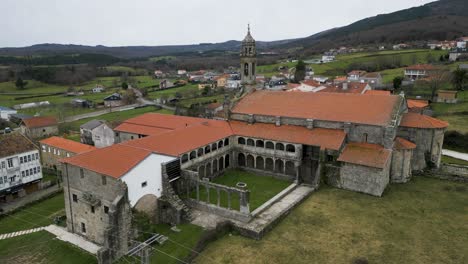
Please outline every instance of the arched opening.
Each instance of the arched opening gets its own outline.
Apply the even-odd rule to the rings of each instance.
[[[225,168],[228,168],[230,165],[230,156],[228,153],[225,157],[224,162],[225,160]],[[244,165],[245,163],[245,156],[244,158]]]
[[[255,146],[255,143],[253,139],[247,139],[247,145],[251,146]]]
[[[218,148],[222,148],[224,145],[223,141],[219,141],[218,144]]]
[[[246,143],[246,142],[245,138],[241,137],[239,137],[238,140],[238,144],[241,145],[245,145]]]
[[[184,163],[188,162],[189,157],[188,154],[184,154],[181,159],[181,162]]]
[[[204,153],[207,154],[211,152],[211,148],[209,144],[208,146],[205,147],[205,149]]]
[[[206,171],[205,176],[208,177],[212,175],[212,167],[211,163],[207,163],[206,166]]]
[[[213,162],[213,173],[219,172],[218,171],[218,161],[216,158]]]
[[[203,148],[199,148],[197,152],[197,157],[203,156],[204,154]]]
[[[289,152],[295,152],[295,146],[291,144],[288,144],[286,147],[286,151]]]
[[[244,74],[245,76],[249,76],[249,65],[250,64],[246,63],[244,65]]]
[[[249,168],[254,168],[254,157],[252,155],[248,155],[246,159],[246,166]]]
[[[213,151],[217,150],[218,146],[217,148],[217,143],[213,143],[211,146],[211,148]]]
[[[197,155],[196,151],[192,151],[190,154],[190,160],[194,159],[198,156]]]
[[[258,147],[263,148],[264,146],[264,141],[262,140],[257,140],[256,143],[256,147]]]
[[[199,177],[200,179],[204,177],[205,177],[205,166],[203,165],[199,167],[198,170]]]
[[[224,168],[224,157],[220,157],[222,158],[219,158],[218,167],[219,165],[219,169],[221,172]]]
[[[281,160],[276,160],[275,165],[275,171],[279,173],[284,173],[284,162]]]
[[[269,149],[274,149],[274,143],[270,141],[267,141],[265,145],[266,148]]]
[[[272,158],[267,158],[265,161],[265,169],[269,171],[273,171],[274,169],[274,163]]]
[[[239,153],[238,156],[238,166],[243,167],[246,165],[246,161],[245,156],[243,153]],[[226,166],[228,162],[228,161],[227,157],[226,160]]]
[[[296,174],[296,172],[294,162],[290,161],[287,161],[286,164],[286,174],[288,175],[295,176]]]
[[[276,147],[275,145],[276,150],[284,151],[284,145],[281,143],[276,143]]]
[[[224,146],[228,146],[229,144],[229,138],[226,138],[224,141]]]
[[[258,156],[256,159],[256,168],[260,170],[264,170],[265,168],[264,164],[264,160],[263,157]]]

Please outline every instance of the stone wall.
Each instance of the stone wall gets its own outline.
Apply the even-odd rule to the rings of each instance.
[[[411,178],[412,173],[411,166],[411,159],[413,154],[413,150],[393,150],[392,154],[391,175],[391,183],[403,183],[408,182]]]
[[[68,164],[63,164],[63,182],[65,202],[65,209],[67,217],[67,227],[68,231],[78,234],[95,243],[113,249],[110,253],[113,259],[119,257],[128,250],[128,244],[130,236],[131,219],[132,215],[130,206],[127,195],[127,188],[124,183],[114,178],[106,176]]]

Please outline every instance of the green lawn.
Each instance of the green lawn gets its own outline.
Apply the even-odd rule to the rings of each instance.
[[[214,179],[212,182],[232,187],[235,187],[238,182],[246,183],[250,192],[250,210],[252,211],[259,207],[291,184],[289,181],[281,180],[268,176],[262,176],[249,172],[238,170],[228,170],[222,175]],[[239,196],[231,196],[231,208],[237,210],[239,209]],[[207,201],[207,193],[204,187],[200,186],[200,201]],[[227,194],[222,192],[220,204],[223,207],[227,208],[228,205],[227,200]],[[217,195],[214,190],[210,190],[210,203],[217,204]],[[196,198],[196,190],[191,195],[192,198]]]
[[[200,97],[191,99],[187,99],[181,100],[179,104],[184,107],[189,107],[193,104],[202,104],[204,103],[216,101],[216,102],[223,103],[224,97],[224,95],[214,95],[216,96]]]
[[[295,209],[259,242],[236,235],[227,236],[209,245],[203,254],[208,258],[215,259],[211,262],[204,258],[197,258],[198,263],[351,263],[357,258],[367,259],[369,263],[412,263],[416,264],[435,263],[468,263],[468,216],[467,212],[468,186],[463,184],[421,177],[417,177],[407,184],[391,185],[381,198],[324,186]]]
[[[153,91],[149,92],[148,97],[148,98],[153,99],[159,98],[166,97],[166,98],[175,97],[175,94],[178,93],[182,94],[182,95],[190,93],[197,93],[199,92],[198,85],[194,84],[189,84],[184,86],[165,90],[157,91]]]
[[[182,231],[180,232],[175,232],[171,230],[169,225],[160,224],[151,226],[151,233],[158,233],[167,236],[170,240],[166,241],[163,245],[152,245],[156,249],[152,251],[151,259],[151,263],[157,264],[161,263],[170,264],[176,264],[180,263],[175,259],[168,256],[169,255],[184,261],[192,252],[190,249],[194,248],[204,231],[201,227],[190,224],[183,224],[176,227]],[[126,257],[118,262],[120,264],[129,263],[140,263],[138,257]],[[148,236],[152,236],[149,233]]]
[[[119,111],[106,114],[96,117],[89,118],[83,119],[69,123],[61,124],[61,130],[64,131],[66,130],[79,131],[79,127],[83,124],[94,119],[105,120],[109,122],[120,122],[128,119],[134,117],[147,113],[152,112],[164,114],[173,114],[173,112],[168,110],[163,109],[159,110],[155,110],[155,108],[151,106],[140,108],[124,111]]]
[[[468,166],[468,161],[462,160],[447,156],[442,156],[442,162],[445,163],[452,164],[463,165]]]
[[[431,104],[431,107],[434,111],[436,117],[443,120],[449,122],[449,126],[448,130],[454,130],[463,133],[468,133],[468,91],[463,91],[458,93],[458,98],[460,102],[456,104],[436,103]]]
[[[16,263],[20,264],[29,263],[35,263],[60,264],[64,263],[71,264],[84,264],[97,263],[96,257],[68,243],[56,239],[55,236],[45,231],[41,231],[39,232],[3,240],[0,240],[0,263]]]
[[[4,216],[0,217],[0,234],[9,233],[17,231],[35,228],[41,226],[46,226],[52,224],[55,216],[65,215],[64,206],[64,201],[63,192],[52,197],[31,205],[29,205],[11,214]]]

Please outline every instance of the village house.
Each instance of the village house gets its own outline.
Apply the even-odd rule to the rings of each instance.
[[[159,70],[155,70],[154,72],[154,76],[157,78],[164,78],[165,76],[163,71]]]
[[[228,74],[223,74],[223,75],[216,77],[215,80],[217,84],[217,87],[220,88],[225,88],[227,84],[227,82],[229,79],[230,75]]]
[[[102,85],[98,85],[92,89],[92,92],[95,93],[101,93],[105,91],[104,87]]]
[[[42,170],[40,161],[39,152],[32,142],[20,134],[12,134],[0,136],[0,202],[7,202],[17,197],[21,197],[39,189],[39,183],[42,178]]]
[[[177,75],[181,76],[182,75],[186,75],[187,73],[187,71],[185,70],[177,70]]]
[[[408,110],[411,112],[422,113],[426,113],[429,109],[429,101],[425,100],[407,99]]]
[[[92,120],[80,126],[80,139],[81,143],[86,144],[100,148],[106,147],[114,144],[114,131],[107,124],[104,120]]]
[[[33,139],[37,139],[47,137],[58,134],[58,123],[55,117],[34,117],[25,119],[21,122],[20,127],[21,133],[29,138]]]
[[[418,64],[420,65],[415,65],[407,67],[406,67],[404,72],[405,78],[415,81],[414,80],[422,79],[428,77],[436,68],[433,66],[429,64]]]
[[[457,91],[449,90],[438,90],[437,93],[437,102],[442,103],[456,103],[458,102],[457,95]]]
[[[223,110],[223,104],[218,102],[214,102],[214,103],[209,104],[205,106],[205,115],[207,118],[211,118],[215,117],[217,113]]]
[[[75,141],[55,136],[39,141],[41,152],[41,158],[43,167],[54,170],[61,170],[60,162],[59,161],[60,159],[69,157],[89,151],[96,149],[95,147],[77,142]]]
[[[10,115],[17,114],[17,111],[13,109],[6,107],[0,106],[0,119],[3,119],[9,121],[10,119]]]
[[[114,94],[108,96],[103,99],[106,107],[116,107],[124,105],[124,103],[122,95],[118,93],[114,93]]]

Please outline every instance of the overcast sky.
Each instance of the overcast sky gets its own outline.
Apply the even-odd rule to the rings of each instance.
[[[253,37],[258,40],[276,40],[303,37],[335,27],[343,26],[367,17],[399,10],[432,2],[432,0],[236,0],[75,0],[0,0],[2,15],[0,19],[0,47],[16,47],[42,43],[51,43],[113,46],[193,44],[204,42],[221,42],[234,39],[241,40],[246,32],[247,22],[251,24]]]

